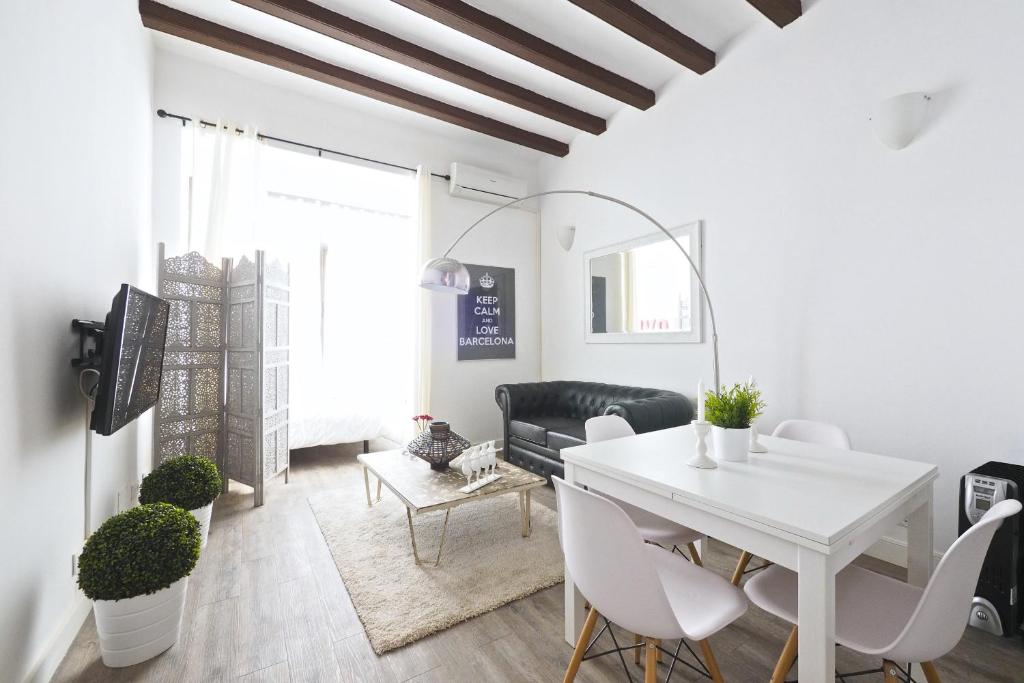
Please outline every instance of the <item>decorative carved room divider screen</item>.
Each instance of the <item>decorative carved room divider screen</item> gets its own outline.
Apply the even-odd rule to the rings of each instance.
[[[289,266],[267,260],[263,251],[256,251],[255,262],[244,256],[233,268],[231,259],[223,259],[219,269],[196,252],[166,259],[162,242],[159,249],[158,295],[171,303],[161,393],[154,421],[154,467],[166,458],[187,453],[204,456],[216,463],[226,483],[230,478],[254,488],[254,505],[262,505],[264,483],[282,472],[288,477],[288,398]]]
[[[288,445],[288,396],[289,268],[276,261],[268,264],[262,251],[257,251],[255,263],[244,256],[234,268],[226,267],[229,277],[228,287],[227,378],[225,471],[230,478],[254,487],[256,506],[263,503],[263,482],[284,471],[287,483],[289,458]]]

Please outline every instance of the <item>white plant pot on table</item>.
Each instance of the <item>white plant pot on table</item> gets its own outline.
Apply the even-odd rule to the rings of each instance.
[[[201,542],[201,547],[204,548],[207,544],[211,516],[213,503],[212,502],[204,507],[188,510],[200,524]]]
[[[712,442],[714,455],[719,461],[730,462],[746,462],[748,458],[748,451],[750,443],[750,428],[737,429],[725,428],[712,425]]]
[[[179,637],[188,581],[187,575],[167,587],[154,593],[120,600],[100,600],[92,601],[103,663],[109,667],[124,667],[140,663],[157,655],[174,645]]]

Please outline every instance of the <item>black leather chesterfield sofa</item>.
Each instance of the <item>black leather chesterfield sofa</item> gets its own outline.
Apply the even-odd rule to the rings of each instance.
[[[688,424],[694,417],[691,402],[679,393],[663,390],[573,381],[544,382],[499,385],[495,390],[495,399],[503,414],[504,440],[504,457],[508,462],[546,477],[550,483],[551,476],[562,477],[564,470],[560,454],[560,449],[585,444],[585,421],[592,417],[611,414],[622,416],[638,434]]]

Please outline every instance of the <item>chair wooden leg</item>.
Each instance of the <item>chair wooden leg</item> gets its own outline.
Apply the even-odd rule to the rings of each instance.
[[[657,671],[657,641],[649,638],[645,642],[646,657],[645,660],[645,672],[644,683],[656,683]]]
[[[884,660],[882,665],[884,678],[885,683],[900,683],[899,674],[899,670],[894,663],[888,660]]]
[[[636,666],[640,666],[641,662],[642,652],[641,653],[642,647],[634,647],[634,662]],[[642,637],[638,634],[634,634],[634,645],[640,646],[644,641]]]
[[[689,543],[687,546],[690,554],[690,558],[693,563],[694,564],[699,567],[703,567],[703,563],[698,552],[694,543]]]
[[[591,607],[588,613],[582,630],[580,634],[572,656],[563,679],[563,683],[573,683],[578,671],[598,617],[597,611]]]
[[[784,682],[796,659],[798,648],[798,631],[797,627],[793,627],[771,677],[770,683],[782,683]]]
[[[712,650],[708,638],[698,642],[701,649],[705,665],[710,673],[714,683],[724,683],[724,679],[722,675],[716,659]]]
[[[743,574],[752,558],[752,554],[746,551],[742,551],[738,561],[731,580],[732,584],[738,586],[742,578]]]
[[[933,662],[922,662],[920,665],[926,678],[927,683],[941,683],[941,681],[937,670]]]

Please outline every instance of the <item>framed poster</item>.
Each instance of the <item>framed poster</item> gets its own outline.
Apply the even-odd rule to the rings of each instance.
[[[458,296],[458,360],[505,359],[515,358],[515,269],[465,264],[470,276],[470,289],[468,294]]]

